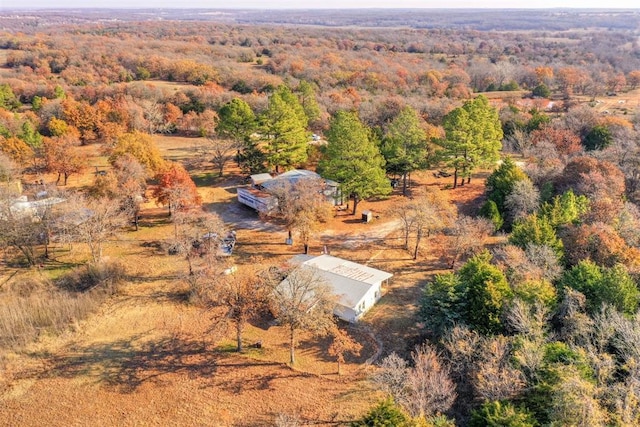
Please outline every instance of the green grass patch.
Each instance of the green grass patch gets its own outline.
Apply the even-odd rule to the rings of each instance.
[[[220,178],[217,173],[211,172],[206,173],[201,173],[192,175],[192,178],[197,187],[210,187],[214,185]]]

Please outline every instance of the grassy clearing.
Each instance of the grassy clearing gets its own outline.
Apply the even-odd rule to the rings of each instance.
[[[24,278],[11,284],[9,288],[0,295],[0,305],[4,308],[0,312],[0,347],[11,348],[20,348],[33,341],[42,334],[59,334],[67,329],[69,325],[83,319],[96,310],[105,299],[115,293],[123,278],[124,272],[120,265],[111,263],[98,266],[82,266],[60,276],[55,284],[43,276],[35,276]]]

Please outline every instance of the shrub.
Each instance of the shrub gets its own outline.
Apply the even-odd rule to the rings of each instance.
[[[469,425],[472,427],[532,427],[538,425],[531,414],[527,411],[514,407],[511,403],[491,402],[487,402],[478,409],[473,412]]]
[[[125,277],[125,270],[122,264],[115,262],[106,262],[99,264],[91,264],[83,266],[73,270],[68,274],[62,277],[57,284],[60,288],[72,292],[79,292],[83,293],[91,291],[98,292],[103,292],[109,295],[116,293],[118,286]]]
[[[538,97],[548,98],[551,94],[551,92],[549,88],[543,83],[541,83],[533,89],[532,94],[533,96]]]
[[[493,200],[489,200],[480,208],[479,215],[490,220],[494,227],[494,231],[498,231],[503,225],[504,221],[496,204]]]
[[[409,419],[399,407],[394,403],[392,399],[386,399],[375,406],[366,414],[360,419],[351,423],[351,427],[395,427],[408,426]]]

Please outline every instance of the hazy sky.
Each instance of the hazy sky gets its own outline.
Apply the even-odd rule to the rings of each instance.
[[[640,8],[638,0],[494,0],[485,0],[481,2],[474,0],[324,0],[272,0],[268,1],[252,0],[0,0],[0,8],[63,8],[67,7],[126,8],[209,8],[213,9],[232,8],[270,9],[353,8],[524,8],[556,8],[560,7],[575,8]]]

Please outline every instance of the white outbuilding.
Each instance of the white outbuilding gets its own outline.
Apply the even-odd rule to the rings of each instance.
[[[319,256],[305,255],[297,255],[292,261],[292,265],[302,265],[314,267],[332,288],[333,292],[338,298],[338,303],[334,309],[334,314],[343,320],[350,322],[357,322],[380,298],[382,294],[382,285],[387,283],[393,274],[350,261],[329,255],[324,254]]]

